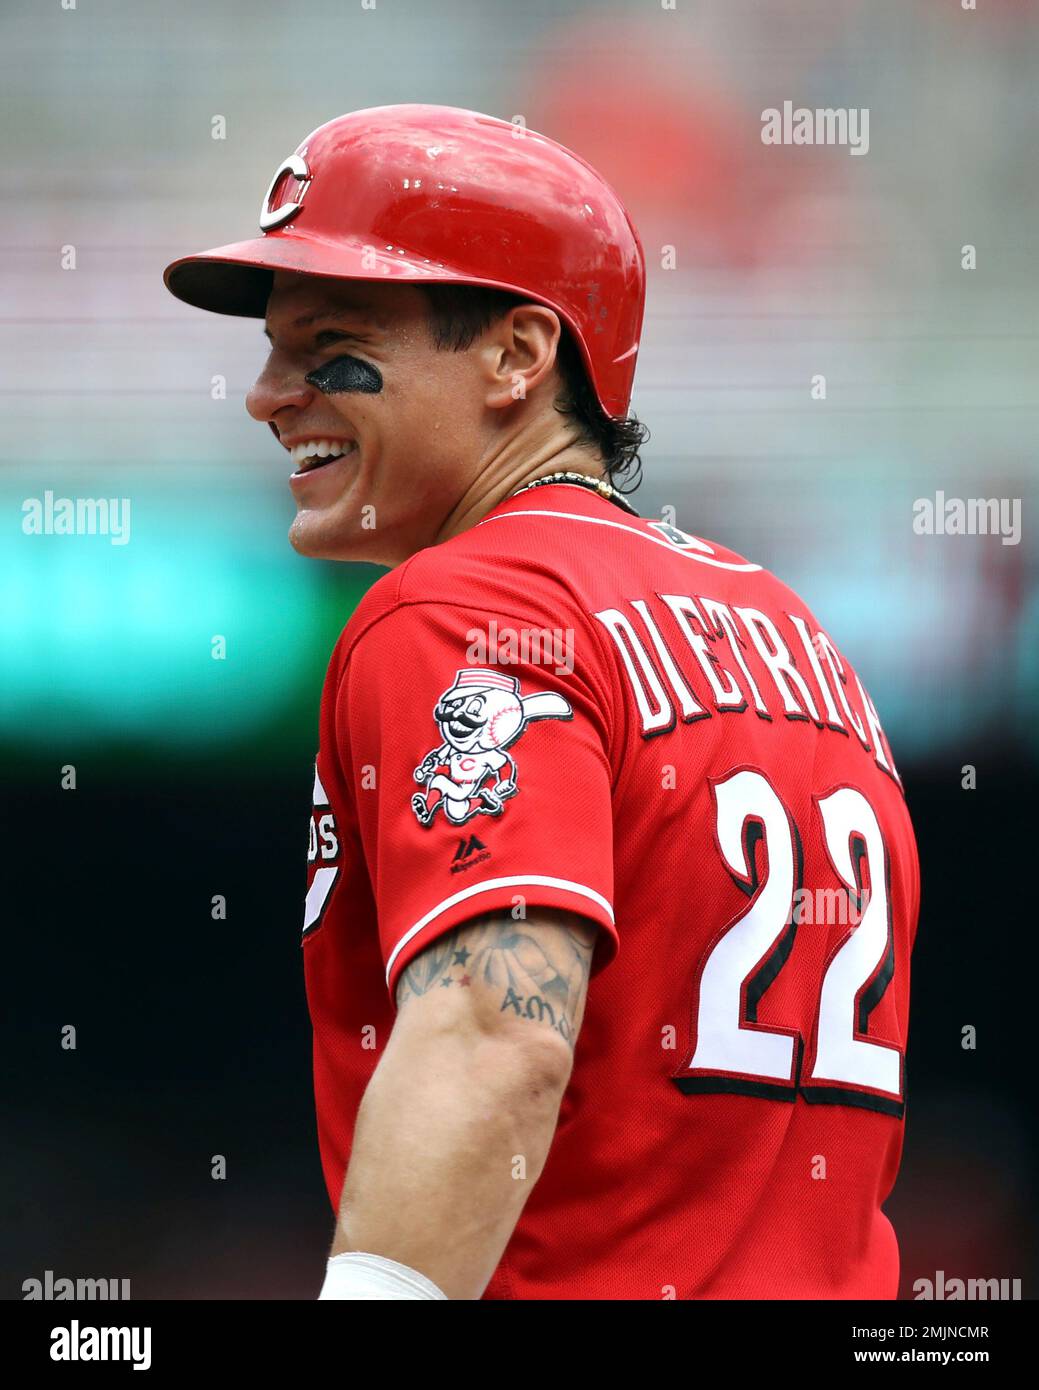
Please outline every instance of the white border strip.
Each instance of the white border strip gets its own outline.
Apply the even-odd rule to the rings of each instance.
[[[543,510],[515,510],[484,518],[478,525],[482,525],[516,516],[533,516],[550,517],[605,526],[619,529],[646,541],[663,547],[673,554],[716,568],[742,572],[757,572],[762,570],[763,566],[750,562],[739,564],[721,561],[678,548],[662,538],[650,535],[623,523],[601,518]]]
[[[519,875],[488,880],[472,885],[445,899],[415,923],[400,939],[390,955],[386,969],[386,980],[388,984],[396,958],[404,947],[436,917],[456,904],[476,895],[499,888],[526,885],[559,888],[590,899],[598,904],[606,911],[611,923],[615,922],[614,912],[608,900],[592,888],[575,882],[550,876],[530,875]]]

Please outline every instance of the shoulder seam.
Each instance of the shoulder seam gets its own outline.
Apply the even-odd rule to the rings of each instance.
[[[374,617],[356,634],[343,658],[336,687],[336,697],[337,701],[353,654],[361,639],[374,627],[389,617],[407,608],[426,605],[449,606],[460,609],[511,618],[521,623],[530,623],[530,615],[522,615],[511,612],[503,608],[489,607],[483,604],[431,598],[416,598],[408,599],[400,598],[398,589],[398,596],[391,607]],[[603,655],[601,643],[598,650]]]

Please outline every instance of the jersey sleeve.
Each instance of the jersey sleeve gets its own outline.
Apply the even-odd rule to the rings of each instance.
[[[601,928],[593,961],[593,975],[612,959],[618,949],[613,906],[613,827],[607,710],[591,636],[571,642],[569,660],[563,644],[540,643],[519,620],[447,603],[414,601],[392,609],[367,628],[349,654],[336,697],[335,723],[342,773],[354,792],[360,838],[377,912],[380,944],[391,1002],[401,970],[436,938],[468,919],[492,910],[513,910],[518,919],[538,907],[566,908],[590,918]],[[586,663],[572,654],[586,649]]]

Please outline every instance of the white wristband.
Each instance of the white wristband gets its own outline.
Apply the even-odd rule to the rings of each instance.
[[[331,1257],[328,1261],[326,1279],[318,1296],[319,1300],[447,1300],[447,1296],[438,1286],[414,1269],[394,1261],[369,1253],[347,1252]]]

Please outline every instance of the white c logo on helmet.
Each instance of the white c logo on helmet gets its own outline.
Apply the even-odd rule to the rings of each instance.
[[[261,208],[259,221],[261,229],[265,232],[272,230],[293,217],[300,209],[312,176],[305,160],[300,155],[294,154],[284,160],[275,173],[267,189]],[[287,202],[272,210],[270,204],[278,182],[285,173],[292,174],[302,185],[298,196],[299,200]]]

